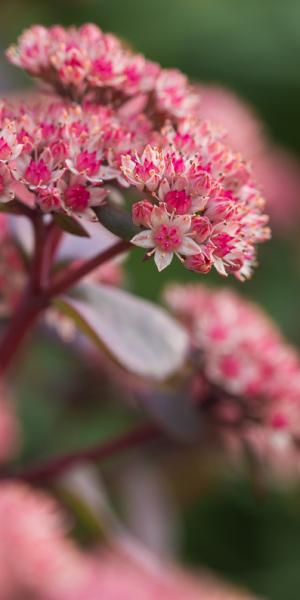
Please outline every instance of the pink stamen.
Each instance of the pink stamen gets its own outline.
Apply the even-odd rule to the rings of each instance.
[[[190,196],[183,190],[174,190],[168,192],[165,197],[166,204],[169,210],[176,210],[177,214],[182,215],[187,213],[191,207],[192,201]]]
[[[68,207],[76,211],[80,212],[86,209],[89,205],[90,193],[85,186],[81,185],[73,185],[68,188],[65,192],[65,202]]]
[[[32,160],[31,161],[27,168],[25,172],[25,177],[28,182],[29,183],[36,186],[42,184],[46,184],[50,181],[51,177],[51,173],[49,169],[43,160],[36,161]]]

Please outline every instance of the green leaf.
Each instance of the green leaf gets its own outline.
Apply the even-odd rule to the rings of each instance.
[[[16,200],[11,200],[11,201],[4,203],[0,203],[0,212],[5,213],[21,215],[23,215],[26,208],[28,211],[28,207],[26,207]]]
[[[78,220],[68,215],[60,213],[55,213],[53,217],[57,225],[64,231],[71,234],[76,236],[89,238],[90,236],[86,230]]]
[[[153,386],[150,387],[146,386],[142,389],[137,391],[136,396],[138,402],[145,410],[170,436],[183,442],[189,442],[198,440],[203,432],[203,425],[200,413],[193,404],[192,400],[187,390],[182,386],[177,385],[176,387],[168,388],[164,386],[157,387]]]
[[[108,230],[122,239],[129,241],[136,233],[140,232],[140,228],[134,225],[131,218],[131,215],[120,207],[115,205],[112,203],[107,202],[106,204],[98,206],[93,209],[99,220]]]
[[[149,302],[138,298],[123,290],[102,285],[85,284],[81,287],[85,300],[80,300],[65,296],[53,301],[59,310],[74,320],[78,327],[98,345],[101,349],[106,348],[113,357],[126,369],[141,376],[151,377],[161,380],[169,376],[182,366],[185,358],[188,346],[188,338],[185,331],[164,309]]]

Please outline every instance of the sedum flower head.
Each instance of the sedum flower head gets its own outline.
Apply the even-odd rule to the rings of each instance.
[[[149,255],[154,254],[159,271],[169,265],[174,254],[180,257],[186,268],[202,273],[208,273],[213,266],[222,276],[232,272],[240,279],[248,278],[255,263],[255,245],[269,238],[269,230],[267,226],[267,216],[262,213],[264,202],[253,181],[249,165],[228,147],[218,132],[205,122],[193,118],[180,120],[176,128],[168,124],[156,137],[155,144],[149,145],[141,152],[130,153],[122,157],[122,171],[129,184],[134,186],[144,194],[144,200],[133,205],[133,221],[147,228],[132,239],[132,243],[150,250]],[[158,227],[167,227],[166,236],[171,230],[173,224],[169,245],[162,243],[162,236],[157,236]],[[181,245],[183,240],[180,231],[175,228],[179,222],[185,223],[185,234],[190,244]],[[150,201],[153,205],[153,220],[150,214]]]
[[[263,213],[264,202],[253,178],[249,164],[227,144],[223,131],[210,125],[202,119],[199,92],[180,71],[172,69],[167,70],[133,52],[113,35],[104,33],[96,25],[87,24],[78,29],[72,28],[34,26],[22,34],[17,44],[8,50],[8,59],[53,88],[61,99],[43,106],[19,107],[12,109],[3,103],[0,137],[0,159],[5,167],[3,202],[11,197],[11,181],[18,180],[33,196],[33,201],[45,212],[58,211],[95,218],[92,208],[107,201],[113,188],[133,188],[136,199],[132,208],[132,221],[142,229],[132,240],[132,244],[146,248],[148,256],[153,256],[159,270],[166,269],[175,254],[186,268],[204,274],[215,268],[223,277],[232,272],[241,280],[249,277],[256,262],[256,244],[269,238],[268,217]]]
[[[86,24],[78,28],[64,28],[57,26],[46,28],[38,25],[24,31],[17,44],[8,49],[7,56],[12,63],[24,69],[30,74],[41,79],[56,90],[59,94],[68,95],[77,101],[87,95],[94,100],[104,103],[115,102],[119,103],[140,95],[142,104],[151,104],[151,109],[161,113],[169,113],[175,116],[184,116],[197,108],[199,104],[198,94],[193,93],[186,77],[178,71],[161,69],[159,65],[148,60],[143,55],[134,53],[114,35],[105,33],[94,24]]]
[[[18,593],[46,599],[63,600],[71,597],[71,593],[85,585],[90,577],[90,566],[88,561],[65,535],[65,528],[60,510],[52,498],[41,492],[35,492],[25,485],[19,482],[1,482],[0,487],[0,585],[3,598],[15,597]]]
[[[238,407],[237,415],[242,402],[247,418],[251,422],[264,426],[273,434],[279,434],[289,441],[299,440],[300,431],[299,425],[300,403],[300,358],[295,349],[288,345],[281,335],[278,329],[256,305],[242,299],[234,292],[222,289],[214,290],[200,285],[174,286],[167,288],[164,299],[190,332],[192,345],[199,353],[199,370],[203,375],[209,386],[215,386],[221,405],[225,396],[233,401],[229,405]]]

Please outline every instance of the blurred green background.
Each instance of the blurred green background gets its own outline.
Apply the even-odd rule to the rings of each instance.
[[[233,89],[254,106],[265,122],[274,139],[300,155],[299,109],[300,105],[300,0],[142,0],[33,0],[1,0],[0,43],[3,49],[16,39],[22,29],[38,22],[48,25],[56,23],[67,25],[91,21],[129,41],[134,47],[165,66],[176,66],[196,80],[221,83]],[[181,554],[192,565],[204,564],[227,576],[247,585],[253,590],[273,600],[299,600],[300,593],[300,491],[268,491],[263,499],[255,496],[248,481],[241,478],[223,479],[211,488],[202,490],[184,512]],[[102,409],[100,431],[93,416],[84,423],[80,414],[77,423],[67,430],[61,415],[62,409],[53,400],[57,389],[71,388],[66,380],[79,382],[74,369],[89,381],[89,375],[84,373],[79,360],[56,343],[37,340],[22,369],[21,392],[20,408],[25,432],[25,453],[29,458],[40,453],[46,438],[49,442],[49,452],[54,431],[58,434],[55,440],[59,447],[83,444],[108,435],[128,419],[115,407]],[[289,339],[300,346],[299,288],[300,284],[300,245],[296,235],[276,236],[259,251],[260,266],[251,281],[243,284],[226,281],[225,285],[234,285],[239,292],[260,302],[278,322]],[[128,274],[130,287],[140,295],[157,299],[161,288],[168,279],[198,279],[175,264],[162,275],[157,273],[152,262],[141,264],[142,252],[136,251],[129,261]],[[29,80],[0,58],[1,92],[29,86]],[[94,396],[97,397],[97,385],[94,381]]]

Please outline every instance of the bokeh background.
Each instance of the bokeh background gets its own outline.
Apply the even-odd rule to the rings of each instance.
[[[75,25],[88,21],[97,23],[105,30],[113,31],[149,57],[167,67],[178,67],[194,80],[226,85],[252,104],[268,129],[270,136],[300,158],[300,132],[299,117],[300,95],[300,4],[298,0],[118,0],[1,0],[0,45],[2,51],[27,27],[33,23]],[[179,557],[190,565],[205,565],[273,600],[298,600],[300,596],[300,486],[268,489],[258,493],[247,474],[216,473],[190,455],[181,463],[174,459],[165,467],[180,509],[181,529],[177,544]],[[126,407],[114,402],[106,402],[104,385],[73,351],[64,346],[54,337],[50,340],[39,335],[20,366],[18,374],[19,408],[24,434],[23,460],[84,445],[116,433],[131,417]],[[272,240],[259,251],[260,266],[251,281],[243,284],[226,281],[226,285],[234,285],[240,293],[257,301],[272,315],[292,342],[300,346],[299,290],[300,286],[300,223],[290,230],[275,233]],[[152,262],[141,264],[142,254],[137,250],[130,259],[128,266],[128,285],[139,295],[159,300],[160,290],[167,280],[192,280],[198,278],[174,264],[163,275],[157,273]],[[31,81],[7,63],[2,52],[0,62],[0,89],[3,94],[28,87]],[[289,207],[283,194],[282,207],[288,211]],[[68,419],[71,396],[72,419]]]

